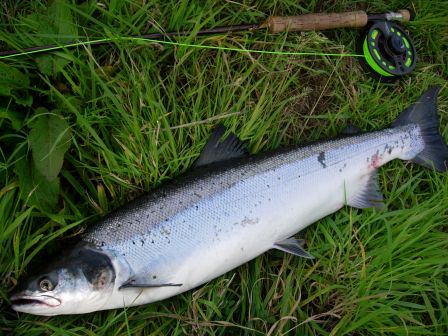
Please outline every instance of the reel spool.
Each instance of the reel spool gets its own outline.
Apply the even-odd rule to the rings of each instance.
[[[404,29],[399,25],[393,22],[387,21],[378,21],[369,26],[365,34],[357,43],[358,53],[362,54],[366,57],[360,59],[361,66],[375,78],[384,82],[392,82],[411,72],[415,67],[417,59],[417,54],[411,39]]]

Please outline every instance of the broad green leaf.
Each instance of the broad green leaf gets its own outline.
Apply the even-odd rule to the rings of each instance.
[[[35,206],[45,212],[49,212],[53,211],[58,201],[60,183],[58,177],[50,181],[36,169],[35,165],[27,160],[25,156],[22,159],[16,162],[15,167],[16,174],[18,175],[19,179],[20,194],[22,199],[29,205]]]
[[[44,14],[36,14],[34,13],[29,16],[30,21],[35,22],[34,26],[39,36],[47,36],[46,38],[42,38],[42,43],[49,43],[73,41],[77,40],[78,34],[77,26],[75,25],[70,8],[66,0],[54,0]],[[70,62],[70,60],[56,55],[41,55],[36,58],[37,64],[41,72],[48,75],[55,75]]]
[[[41,112],[31,124],[31,131],[28,137],[29,144],[32,151],[33,161],[38,171],[49,181],[55,180],[62,166],[65,152],[68,150],[71,140],[70,130],[69,126],[65,120],[56,115],[48,113],[43,113],[46,109],[39,109]]]
[[[16,103],[27,106],[30,106],[32,103],[32,96],[28,92],[28,88],[30,83],[28,75],[22,73],[17,69],[6,64],[0,62],[0,96],[8,96],[13,97]]]
[[[55,65],[54,57],[50,55],[41,55],[36,58],[36,62],[40,71],[41,72],[47,75],[51,75],[57,71],[56,69],[53,69],[54,63]]]
[[[0,63],[0,95],[9,96],[11,95],[11,91],[15,89],[25,88],[29,86],[29,79],[27,75],[22,74],[19,70],[4,63]]]
[[[74,23],[71,11],[69,7],[68,1],[64,0],[54,0],[48,9],[48,15],[51,19],[51,23],[56,34],[57,34],[63,39],[73,39],[77,38],[77,27]]]
[[[22,126],[23,122],[23,119],[22,114],[19,113],[10,109],[0,107],[0,119],[9,119],[12,125],[15,130],[19,130]]]

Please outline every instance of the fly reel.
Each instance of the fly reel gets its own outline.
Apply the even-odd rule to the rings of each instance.
[[[362,67],[367,71],[375,78],[385,82],[391,82],[400,78],[405,75],[409,74],[415,67],[417,59],[417,55],[414,44],[405,30],[399,25],[390,21],[374,21],[368,28],[364,36],[358,41],[357,45],[358,53],[365,55],[360,60]]]

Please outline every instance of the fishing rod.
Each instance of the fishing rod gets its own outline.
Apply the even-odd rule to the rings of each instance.
[[[400,78],[408,74],[415,68],[417,55],[414,44],[405,29],[397,23],[411,21],[414,17],[413,11],[406,9],[393,12],[369,14],[364,11],[356,11],[337,13],[317,13],[294,16],[272,16],[260,24],[246,24],[226,26],[199,30],[196,35],[201,36],[222,34],[249,31],[266,30],[270,33],[275,34],[286,32],[316,31],[341,28],[366,28],[357,40],[356,47],[358,54],[328,54],[322,53],[318,55],[335,56],[358,56],[361,66],[374,77],[382,81],[392,81]],[[105,45],[115,40],[115,38],[105,38],[103,39],[38,46],[16,50],[0,51],[0,59],[10,58],[25,55],[48,52],[83,45]],[[156,33],[123,37],[117,39],[142,40],[162,42],[166,38],[188,36],[193,32],[186,30],[176,32]],[[234,48],[226,48],[207,46],[201,46],[164,41],[169,44],[214,49],[222,49],[263,53],[280,53],[288,55],[317,55],[317,53],[283,52],[272,52],[257,50],[245,50]]]

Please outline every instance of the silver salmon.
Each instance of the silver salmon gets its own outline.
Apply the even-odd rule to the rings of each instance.
[[[18,311],[40,315],[79,314],[102,310],[140,305],[164,299],[194,288],[254,258],[270,249],[278,249],[301,257],[312,258],[295,234],[309,225],[347,205],[358,208],[382,207],[382,196],[378,189],[377,168],[394,159],[409,160],[444,173],[448,164],[448,148],[438,130],[439,126],[436,103],[439,87],[433,87],[424,93],[417,102],[401,113],[391,128],[375,132],[354,134],[329,141],[249,157],[244,145],[233,133],[222,140],[225,130],[218,126],[194,167],[190,172],[137,199],[103,219],[81,236],[78,244],[39,275],[29,278],[11,298],[12,308]]]

